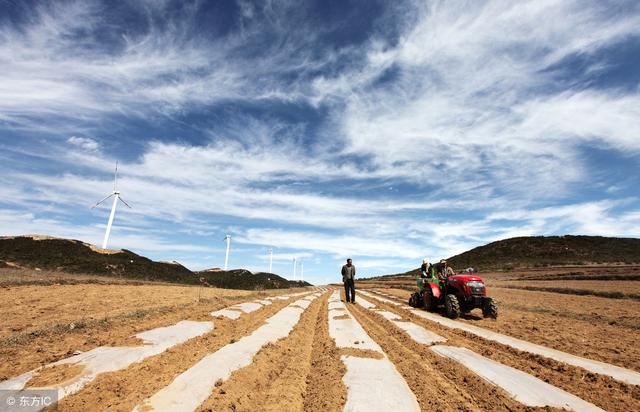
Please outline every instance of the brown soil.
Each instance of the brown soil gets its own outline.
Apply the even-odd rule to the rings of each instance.
[[[504,364],[524,371],[602,408],[611,411],[622,411],[637,410],[640,405],[640,387],[625,384],[608,377],[591,373],[585,370],[539,356],[516,350],[504,345],[478,337],[469,333],[446,328],[436,323],[414,315],[410,312],[379,301],[375,301],[379,307],[408,316],[411,321],[431,330],[448,339],[448,344],[469,348],[477,353]]]
[[[600,281],[584,280],[558,280],[556,281],[512,281],[494,282],[494,287],[543,291],[566,294],[581,295],[589,295],[617,299],[629,299],[640,300],[640,282],[626,280],[612,281],[598,280]]]
[[[323,297],[319,320],[316,324],[315,335],[312,348],[311,372],[308,376],[307,389],[304,399],[304,411],[342,411],[343,407],[346,402],[346,388],[341,379],[347,371],[340,359],[339,352],[334,341],[329,335],[328,326],[328,297]]]
[[[110,318],[136,310],[147,310],[175,305],[190,304],[197,302],[199,293],[201,300],[209,299],[215,301],[228,297],[239,297],[252,294],[252,292],[220,289],[183,286],[149,285],[142,286],[81,284],[83,285],[23,286],[0,288],[0,311],[3,315],[3,321],[0,325],[0,338],[5,338],[14,334],[35,332],[58,325],[82,321]]]
[[[77,273],[68,273],[60,271],[50,270],[39,270],[23,267],[13,262],[5,262],[5,266],[0,263],[0,287],[5,287],[33,285],[45,286],[52,285],[91,284],[148,285],[159,285],[176,286],[175,283],[137,279],[132,279],[113,276],[96,275]]]
[[[459,319],[461,321],[580,356],[640,371],[640,348],[637,344],[640,325],[640,302],[626,301],[624,305],[618,300],[584,296],[571,296],[552,293],[512,290],[493,288],[490,293],[496,298],[499,309],[498,320],[483,319],[479,310],[472,311],[470,316]],[[396,289],[385,289],[385,292],[398,296],[405,303],[411,292]]]
[[[101,374],[81,391],[64,399],[60,403],[60,409],[67,411],[83,411],[94,408],[99,404],[99,409],[105,409],[121,411],[129,411],[138,404],[169,384],[176,377],[207,355],[216,351],[224,346],[249,334],[262,325],[266,319],[291,302],[279,300],[259,310],[243,316],[236,320],[221,320],[215,321],[215,329],[207,334],[192,339],[174,347],[161,354],[148,358],[142,362],[134,364],[122,371]]]
[[[232,374],[229,380],[220,384],[209,399],[200,406],[199,411],[214,411],[258,410],[275,411],[329,410],[341,410],[343,403],[337,403],[345,399],[346,388],[338,383],[342,377],[335,374],[342,369],[335,367],[339,360],[334,359],[327,371],[338,380],[316,380],[313,376],[316,372],[318,358],[324,354],[314,352],[322,341],[328,346],[328,335],[323,336],[321,324],[326,322],[326,296],[316,300],[303,314],[300,321],[289,336],[265,347],[256,356],[251,365]],[[329,402],[315,409],[307,409],[305,405],[309,397],[316,399],[325,399]]]
[[[257,292],[204,288],[199,292],[194,287],[149,285],[143,286],[115,285],[65,285],[61,286],[29,286],[0,289],[0,313],[4,313],[1,325],[6,334],[0,338],[0,360],[12,360],[0,362],[0,381],[70,356],[77,351],[85,352],[99,346],[140,345],[141,341],[131,336],[137,333],[157,327],[170,325],[182,320],[212,320],[209,312],[237,303],[282,293],[281,291]],[[196,299],[201,292],[200,301]]]
[[[526,410],[523,406],[514,401],[499,389],[487,383],[477,376],[467,371],[451,360],[439,356],[412,339],[403,331],[376,313],[356,305],[348,308],[366,331],[381,347],[405,379],[416,397],[422,410],[465,410],[469,411],[492,410]]]
[[[181,286],[114,284],[83,284],[75,285],[0,287],[0,310],[4,317],[0,329],[0,380],[72,355],[77,350],[86,351],[102,345],[116,346],[141,344],[135,333],[185,320],[212,320],[210,312],[233,304],[282,293],[284,291],[255,292]],[[289,336],[265,347],[256,355],[252,364],[235,372],[228,381],[220,382],[199,410],[247,410],[340,411],[346,403],[346,389],[342,381],[346,371],[340,356],[381,357],[379,353],[358,349],[338,349],[328,333],[328,292],[311,304]],[[489,292],[499,301],[500,313],[498,320],[483,319],[477,310],[461,321],[585,357],[640,370],[640,347],[637,343],[640,326],[640,303],[636,301],[492,287]],[[490,410],[535,411],[516,402],[505,393],[452,360],[438,356],[378,313],[358,305],[348,305],[348,310],[378,344],[408,383],[423,410]],[[106,410],[127,411],[170,383],[173,379],[207,355],[253,332],[268,318],[298,298],[276,302],[234,320],[216,318],[214,330],[120,371],[101,374],[81,391],[62,400],[59,410]],[[448,339],[445,344],[468,348],[486,357],[526,372],[609,411],[640,410],[640,386],[627,385],[606,377],[480,338],[465,332],[449,329],[390,304],[366,297],[380,308],[399,315]],[[82,372],[80,364],[44,368],[28,383],[29,387],[50,385],[69,379]],[[411,278],[378,283],[405,305],[414,284]],[[492,283],[515,282],[512,274],[491,277]],[[531,271],[545,277],[549,272]],[[402,289],[385,288],[395,284]],[[202,293],[199,303],[196,293]]]
[[[63,364],[43,368],[29,380],[25,386],[28,388],[41,387],[45,387],[65,382],[81,374],[85,367],[79,364]]]
[[[364,358],[381,359],[384,357],[381,353],[371,350],[367,349],[345,348],[339,348],[339,352],[341,356],[351,356]]]

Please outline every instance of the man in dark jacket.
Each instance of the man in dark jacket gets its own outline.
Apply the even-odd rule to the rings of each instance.
[[[449,274],[447,261],[445,259],[441,259],[440,262],[433,265],[434,269],[439,281],[443,282],[447,278]]]
[[[347,264],[343,265],[341,270],[342,278],[344,284],[346,301],[347,302],[355,303],[355,286],[354,281],[356,272],[356,268],[352,263],[352,259],[347,259]]]

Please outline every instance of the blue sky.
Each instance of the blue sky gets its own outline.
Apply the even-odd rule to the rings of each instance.
[[[305,278],[317,284],[336,280],[342,260],[352,256],[361,276],[410,270],[425,256],[436,260],[497,239],[525,235],[579,234],[640,237],[640,69],[640,4],[636,1],[321,1],[200,1],[44,2],[0,1],[0,235],[42,233],[100,244],[110,207],[89,208],[111,191],[114,162],[120,161],[120,190],[133,209],[118,209],[109,247],[126,248],[158,260],[176,259],[195,270],[224,264],[224,234],[232,234],[231,267],[267,270],[267,249],[274,247],[274,272],[291,278],[293,256],[304,261]]]

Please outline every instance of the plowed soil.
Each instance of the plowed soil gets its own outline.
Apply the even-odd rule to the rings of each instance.
[[[408,319],[448,339],[448,343],[457,346],[466,347],[482,355],[506,365],[522,370],[547,382],[609,411],[623,411],[636,410],[640,404],[640,387],[625,384],[608,377],[597,375],[582,369],[536,355],[516,350],[504,345],[478,337],[466,332],[446,328],[436,323],[414,315],[407,311],[386,303],[375,300],[374,302],[378,307],[401,314]],[[408,299],[408,291],[385,290],[386,294],[391,292],[395,295],[406,294]],[[487,324],[472,323],[485,328]],[[385,329],[391,326],[391,322],[386,322]]]
[[[244,315],[236,320],[217,320],[213,331],[174,347],[161,354],[148,358],[142,362],[134,364],[125,370],[102,374],[94,381],[77,394],[64,398],[60,403],[60,409],[67,411],[85,411],[92,405],[99,405],[98,409],[106,409],[122,411],[130,411],[142,401],[167,385],[181,373],[196,363],[205,356],[249,334],[262,325],[266,319],[288,304],[288,301],[277,301],[272,304],[250,314]]]
[[[422,410],[468,410],[472,411],[489,410],[522,410],[526,409],[494,387],[486,383],[482,379],[460,367],[457,363],[439,356],[431,351],[427,347],[416,342],[403,331],[381,316],[357,305],[350,305],[349,310],[372,338],[378,343],[405,379],[417,398]]]
[[[269,318],[301,297],[279,300],[234,320],[210,317],[210,312],[233,304],[296,291],[251,292],[165,285],[95,284],[15,286],[0,289],[0,309],[7,320],[0,325],[0,378],[4,380],[24,372],[99,346],[139,345],[141,341],[131,337],[136,333],[186,320],[214,321],[214,329],[122,370],[101,374],[77,393],[61,400],[58,406],[63,411],[109,410],[129,411],[171,383],[175,378],[205,357],[255,331]],[[341,411],[353,389],[342,383],[346,370],[340,356],[380,357],[380,353],[355,349],[339,350],[328,332],[328,290],[310,304],[288,336],[263,347],[248,366],[235,370],[227,380],[217,382],[208,398],[197,409],[201,411]],[[640,371],[640,350],[638,346],[640,309],[637,301],[489,287],[501,307],[498,320],[483,319],[478,310],[460,321],[574,354]],[[352,316],[381,348],[408,384],[423,411],[518,411],[555,410],[551,408],[531,408],[517,402],[501,389],[489,383],[454,361],[436,354],[379,314],[356,303],[343,312]],[[365,297],[377,306],[436,333],[449,340],[444,344],[463,347],[498,362],[525,372],[609,411],[640,411],[640,386],[630,385],[559,362],[513,349],[468,333],[447,328],[391,304]],[[29,385],[51,384],[79,374],[80,367],[45,368]],[[360,282],[355,287],[376,284],[386,286],[400,284],[400,288],[371,289],[374,294],[381,290],[394,295],[399,302],[406,303],[413,285],[411,279],[389,282]]]
[[[112,285],[82,284],[77,285],[28,286],[0,288],[0,311],[3,319],[0,325],[0,375],[2,380],[70,356],[78,351],[86,351],[99,346],[117,346],[138,344],[139,340],[131,335],[157,327],[170,325],[181,320],[212,320],[209,312],[237,303],[286,292],[280,291],[257,292],[182,286],[148,285]],[[290,294],[296,290],[287,290]]]
[[[558,299],[558,294],[553,293],[513,290],[494,288],[491,293],[497,300],[500,314],[497,320],[483,318],[480,310],[471,311],[470,316],[461,317],[461,321],[576,355],[593,359],[640,371],[640,347],[637,343],[640,333],[640,303],[628,301],[623,305],[617,300],[584,296],[570,296],[564,295],[562,300]],[[385,292],[395,294],[406,303],[410,295],[409,291],[385,288]]]
[[[232,378],[218,386],[213,394],[201,407],[200,411],[225,411],[248,410],[283,411],[310,410],[341,411],[346,399],[346,389],[340,380],[345,371],[337,353],[334,342],[329,338],[326,318],[327,303],[326,298],[316,299],[303,315],[299,323],[288,337],[263,348],[254,359],[252,365],[232,374]]]

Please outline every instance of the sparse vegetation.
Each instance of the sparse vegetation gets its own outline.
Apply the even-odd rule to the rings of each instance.
[[[472,267],[483,270],[492,269],[508,269],[570,265],[599,264],[627,264],[640,263],[640,239],[628,238],[618,238],[595,236],[568,236],[549,236],[521,237],[506,239],[475,248],[447,259],[451,265],[457,269]]]
[[[231,289],[255,290],[274,289],[310,286],[308,282],[294,281],[290,281],[274,274],[261,272],[253,274],[249,271],[242,269],[236,269],[227,271],[206,271],[196,272],[196,276],[205,278],[207,283],[212,286]]]
[[[86,243],[76,240],[49,238],[37,240],[30,236],[0,238],[0,267],[9,267],[8,262],[26,268],[40,270],[106,276],[113,278],[123,278],[144,281],[154,281],[228,288],[253,290],[259,287],[265,289],[274,289],[310,286],[308,282],[293,282],[274,274],[260,273],[253,274],[246,270],[241,269],[226,271],[210,271],[194,272],[177,263],[156,262],[127,250],[115,251],[108,253],[100,253]],[[39,283],[47,282],[39,279]]]
[[[618,238],[595,236],[550,236],[520,237],[501,240],[484,245],[447,259],[450,266],[459,271],[471,266],[479,271],[498,270],[513,270],[527,268],[543,268],[555,266],[577,266],[611,264],[630,265],[640,263],[640,239],[630,238]],[[372,277],[363,279],[374,280],[384,279],[388,277],[404,277],[414,278],[419,275],[419,268],[404,273]]]

